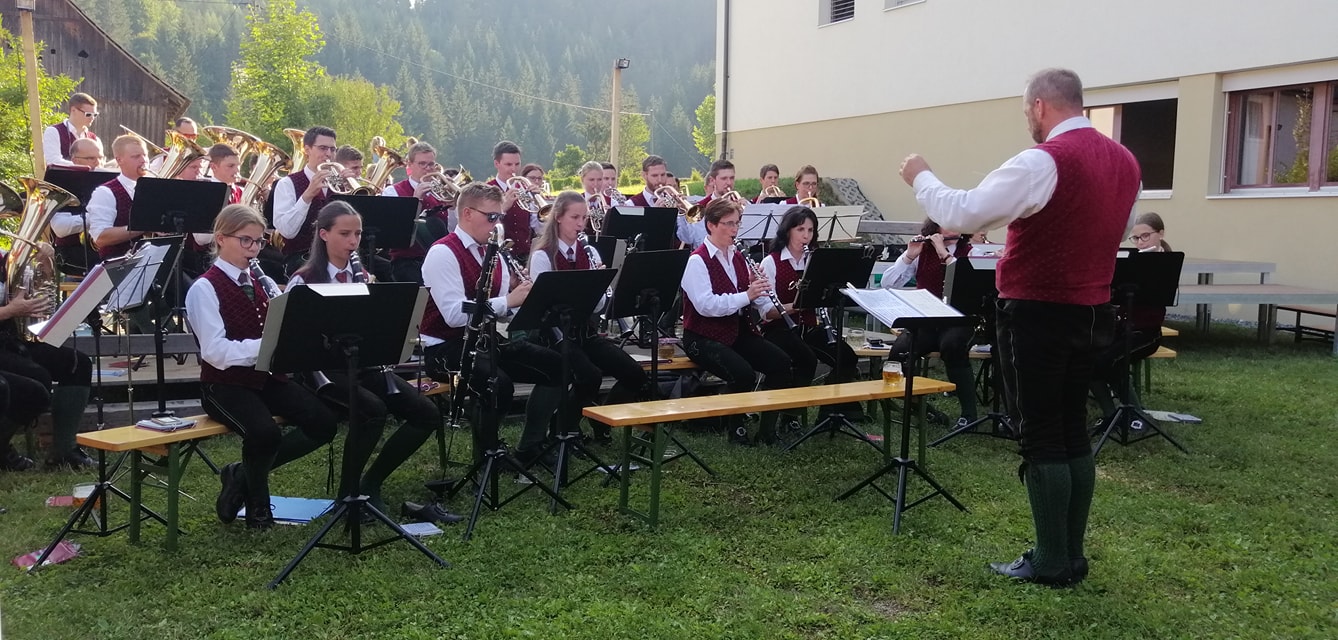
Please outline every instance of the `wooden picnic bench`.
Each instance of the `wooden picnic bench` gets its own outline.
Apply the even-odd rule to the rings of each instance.
[[[904,395],[904,384],[887,384],[880,380],[751,392],[623,404],[585,407],[582,414],[616,428],[624,428],[620,469],[629,469],[634,457],[638,463],[650,466],[649,507],[644,513],[629,507],[630,473],[620,473],[619,511],[647,522],[652,527],[658,526],[661,481],[665,447],[672,436],[667,425],[678,421],[874,400],[886,402]],[[953,384],[927,378],[916,377],[912,393],[917,397],[954,390]],[[645,456],[632,456],[634,430],[652,434],[650,453]],[[884,409],[883,457],[890,460],[891,422],[890,411]],[[702,462],[675,438],[676,445],[684,448],[682,453]],[[921,460],[924,446],[923,418],[921,414]]]
[[[1277,305],[1277,311],[1283,311],[1295,314],[1295,324],[1292,330],[1294,332],[1295,342],[1300,343],[1304,337],[1310,336],[1333,341],[1335,334],[1335,321],[1338,317],[1335,308],[1330,306],[1314,306],[1293,304],[1291,305]],[[1303,320],[1304,316],[1316,316],[1329,319],[1328,321],[1314,322],[1308,323]]]

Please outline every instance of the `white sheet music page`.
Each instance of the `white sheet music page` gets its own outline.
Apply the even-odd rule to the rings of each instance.
[[[891,327],[897,319],[905,317],[962,317],[962,313],[944,303],[928,291],[920,289],[902,289],[898,290],[880,289],[858,289],[849,285],[841,292],[849,297],[861,308],[872,315],[885,325]]]

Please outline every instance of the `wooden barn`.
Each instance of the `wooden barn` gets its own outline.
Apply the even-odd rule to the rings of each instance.
[[[62,74],[80,81],[74,90],[92,95],[98,102],[100,115],[91,128],[106,142],[123,133],[119,125],[124,125],[156,142],[161,141],[164,130],[187,110],[190,100],[152,72],[113,40],[70,0],[39,0],[33,19],[36,39],[44,45],[38,52],[39,62],[48,74]],[[16,35],[21,31],[15,0],[0,0],[0,18],[5,29]]]

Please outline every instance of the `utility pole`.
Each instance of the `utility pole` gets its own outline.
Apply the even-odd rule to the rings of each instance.
[[[615,62],[612,79],[611,114],[610,151],[608,160],[616,166],[619,162],[620,138],[621,92],[621,72],[630,67],[630,60],[626,58],[619,58]],[[617,167],[621,171],[622,167]]]
[[[41,120],[40,97],[38,83],[33,16],[37,0],[16,0],[16,6],[20,15],[21,36],[25,60],[25,67],[28,113],[32,143],[33,175],[39,179],[43,178],[46,164],[42,142],[43,127]]]

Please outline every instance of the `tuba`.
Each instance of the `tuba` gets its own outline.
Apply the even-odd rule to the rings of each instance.
[[[329,172],[326,185],[332,193],[343,195],[378,195],[379,193],[374,186],[366,184],[353,177],[343,177],[339,175],[346,169],[343,165],[336,162],[326,162],[318,165],[317,172]]]
[[[239,165],[244,166],[252,154],[258,151],[259,145],[266,144],[259,138],[245,131],[225,126],[212,125],[203,127],[203,132],[213,141],[231,146],[238,153]]]
[[[146,147],[151,156],[155,157],[167,154],[165,149],[138,133],[123,125],[119,125],[125,133],[139,139]]]
[[[246,176],[240,203],[259,209],[262,209],[273,182],[281,172],[291,172],[293,165],[288,155],[277,147],[267,142],[257,139],[255,144],[248,150],[257,157],[250,174]]]
[[[168,146],[165,150],[122,124],[122,129],[144,142],[149,151],[157,157],[161,157],[162,161],[157,171],[143,171],[146,176],[168,179],[175,178],[192,163],[207,155],[207,151],[195,142],[186,138],[176,131],[168,130],[167,134]]]
[[[532,214],[536,214],[548,204],[545,198],[529,190],[535,186],[528,179],[522,176],[513,176],[505,181],[508,188],[517,189],[516,203],[523,209]]]
[[[298,171],[302,171],[306,164],[306,159],[303,142],[305,135],[305,130],[290,128],[286,128],[282,131],[292,144],[294,149],[291,158],[289,172]]]
[[[402,155],[384,145],[384,141],[378,136],[372,140],[371,151],[378,158],[366,171],[366,182],[370,188],[378,192],[389,184],[393,171],[398,168],[406,165]],[[376,144],[379,140],[383,144]]]
[[[25,192],[22,209],[16,213],[20,216],[19,227],[16,233],[0,232],[14,240],[11,249],[5,259],[6,276],[5,282],[7,302],[19,295],[30,297],[37,295],[45,296],[54,303],[58,294],[54,264],[49,264],[44,273],[38,262],[40,245],[55,212],[65,207],[77,205],[79,201],[76,197],[57,186],[28,176],[18,178]],[[20,318],[15,318],[21,336],[27,334],[27,326],[39,318]],[[17,199],[17,194],[5,186],[6,210],[13,195]]]

